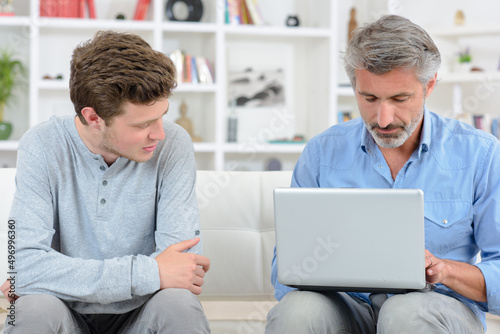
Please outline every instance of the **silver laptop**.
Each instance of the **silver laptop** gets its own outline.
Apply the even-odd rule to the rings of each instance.
[[[335,290],[340,291],[400,293],[411,291],[431,289],[434,287],[426,283],[425,274],[424,207],[423,200],[423,191],[416,189],[370,189],[348,188],[276,188],[274,192],[274,203],[278,280],[282,284],[307,290]]]

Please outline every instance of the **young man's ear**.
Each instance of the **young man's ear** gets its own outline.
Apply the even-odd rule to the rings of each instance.
[[[105,124],[104,120],[100,118],[92,107],[86,107],[81,110],[82,117],[83,116],[87,122],[89,126],[97,129],[101,129]]]

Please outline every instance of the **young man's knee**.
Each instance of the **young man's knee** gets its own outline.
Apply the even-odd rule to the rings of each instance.
[[[19,298],[15,303],[15,313],[16,315],[15,326],[9,326],[8,322],[4,333],[11,333],[11,330],[15,328],[24,333],[32,332],[35,330],[40,333],[45,332],[50,332],[55,328],[65,328],[72,325],[74,321],[72,314],[68,306],[61,300],[54,296],[47,294],[36,294],[32,295],[26,295]]]
[[[41,314],[52,313],[61,315],[65,313],[69,312],[69,308],[63,301],[56,297],[52,295],[46,294],[34,294],[32,295],[26,295],[21,297],[16,301],[15,305],[17,310],[21,312],[29,312],[29,314]]]
[[[204,314],[202,306],[197,297],[191,292],[185,289],[180,289],[170,288],[168,289],[160,290],[148,301],[146,308],[149,312],[160,313],[164,316],[173,316],[183,314],[190,314],[194,315],[199,312],[200,316]]]

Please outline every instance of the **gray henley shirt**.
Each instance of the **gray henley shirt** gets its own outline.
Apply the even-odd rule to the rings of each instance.
[[[142,305],[149,296],[160,288],[159,271],[154,257],[171,244],[196,237],[199,233],[199,216],[195,185],[196,171],[192,143],[188,134],[178,125],[164,121],[165,139],[159,143],[151,159],[140,164],[120,156],[109,168],[102,157],[89,151],[78,134],[73,117],[53,117],[47,122],[35,126],[26,133],[19,144],[16,181],[16,191],[10,217],[15,222],[16,238],[15,270],[17,274],[16,294],[21,295],[47,293],[62,299],[78,312],[88,314],[103,313],[110,314],[125,313]],[[189,252],[200,253],[202,247],[200,242]]]

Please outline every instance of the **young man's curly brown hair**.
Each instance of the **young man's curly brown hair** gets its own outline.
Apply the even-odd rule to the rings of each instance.
[[[98,31],[93,38],[81,44],[74,50],[71,61],[70,86],[70,98],[74,105],[76,113],[83,124],[87,124],[80,111],[86,107],[92,107],[101,118],[109,125],[112,118],[124,112],[122,107],[125,102],[147,105],[169,97],[176,86],[175,75],[175,67],[172,61],[163,53],[153,50],[149,44],[140,37],[134,34],[109,31]]]

